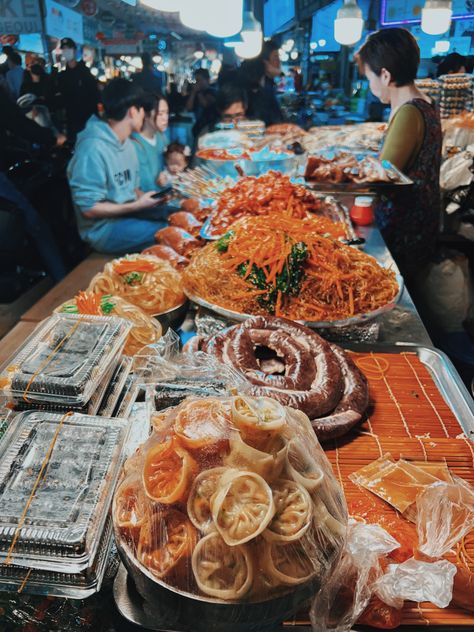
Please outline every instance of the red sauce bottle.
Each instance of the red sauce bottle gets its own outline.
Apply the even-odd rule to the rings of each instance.
[[[366,196],[359,196],[355,198],[354,203],[350,211],[350,216],[353,223],[359,225],[363,226],[372,224],[374,220],[373,207],[373,198]]]

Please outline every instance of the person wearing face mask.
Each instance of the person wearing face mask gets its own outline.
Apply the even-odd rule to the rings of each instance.
[[[279,45],[273,40],[264,41],[259,59],[263,62],[264,70],[264,76],[262,82],[262,86],[267,98],[269,113],[268,118],[271,118],[271,124],[278,123],[283,121],[283,116],[276,95],[276,88],[275,81],[282,73],[281,64],[279,56]]]
[[[84,131],[79,134],[74,155],[68,167],[68,177],[81,238],[88,243],[97,251],[116,255],[137,252],[154,243],[154,233],[164,225],[159,209],[154,208],[158,203],[154,197],[156,191],[143,192],[140,188],[139,163],[130,137],[133,133],[142,130],[145,116],[144,107],[145,96],[141,88],[124,79],[114,79],[105,88],[103,92],[104,121],[95,116],[90,118]]]
[[[21,86],[20,95],[33,94],[37,97],[39,103],[46,106],[51,113],[54,108],[54,88],[51,77],[45,72],[45,59],[37,57],[24,74],[23,81]]]
[[[439,115],[433,102],[419,90],[414,83],[420,61],[420,51],[416,40],[407,30],[400,28],[387,28],[371,34],[357,53],[359,68],[369,81],[370,91],[384,103],[391,106],[390,120],[380,157],[389,161],[413,181],[415,185],[383,196],[377,204],[375,211],[376,222],[397,264],[408,283],[415,281],[427,266],[434,252],[439,225],[440,207],[439,179],[442,137]]]
[[[164,169],[164,152],[168,142],[165,134],[168,126],[169,111],[167,102],[163,95],[155,95],[146,93],[144,101],[145,120],[141,131],[132,135],[133,144],[139,164],[140,176],[140,188],[144,191],[155,191],[166,184],[160,176]]]
[[[64,108],[66,116],[67,133],[69,140],[73,140],[76,136],[85,126],[90,116],[97,113],[97,109],[100,98],[96,79],[92,75],[83,61],[77,61],[77,48],[75,42],[70,38],[61,38],[60,45],[63,59],[66,63],[66,68],[57,75],[57,91],[60,105]]]

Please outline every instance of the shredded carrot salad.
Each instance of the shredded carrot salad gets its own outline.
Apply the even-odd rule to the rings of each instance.
[[[312,217],[319,222],[318,232],[334,238],[343,238],[347,236],[344,224],[326,215],[331,213],[330,205],[303,186],[292,183],[289,177],[273,170],[257,178],[249,176],[241,178],[236,185],[223,191],[218,199],[217,206],[210,216],[208,230],[209,234],[214,236],[221,235],[234,223],[243,217],[268,215],[288,217],[301,219]]]
[[[374,258],[354,248],[320,235],[316,224],[311,218],[301,219],[279,216],[240,219],[224,237],[196,252],[184,276],[185,288],[189,294],[234,311],[252,314],[270,313],[294,319],[334,321],[370,312],[387,304],[399,293],[394,271],[381,267]]]

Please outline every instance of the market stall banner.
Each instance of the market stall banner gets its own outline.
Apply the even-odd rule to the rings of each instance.
[[[41,14],[38,0],[0,0],[0,33],[13,34],[41,32],[42,28],[41,23]]]
[[[52,0],[45,0],[46,22],[46,31],[48,36],[60,38],[65,37],[70,37],[76,42],[81,44],[84,42],[83,31],[83,20],[82,15],[57,3]]]

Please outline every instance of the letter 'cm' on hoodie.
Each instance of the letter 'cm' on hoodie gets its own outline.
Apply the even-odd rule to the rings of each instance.
[[[136,200],[136,190],[139,186],[139,166],[135,150],[131,140],[127,138],[122,144],[109,125],[94,115],[88,121],[86,127],[78,136],[74,155],[68,166],[68,178],[75,209],[79,231],[81,238],[97,250],[102,250],[112,229],[115,218],[87,218],[84,213],[92,208],[96,203],[106,201],[122,204]]]

